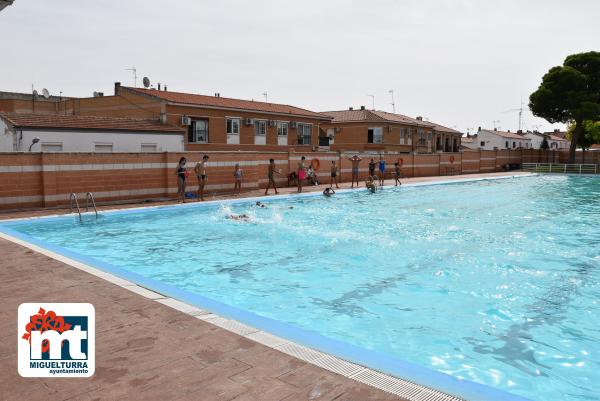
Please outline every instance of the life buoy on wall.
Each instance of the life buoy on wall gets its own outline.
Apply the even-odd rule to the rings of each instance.
[[[402,166],[403,164],[403,158],[398,158],[397,163],[398,161],[399,166]]]
[[[450,156],[449,160],[451,162],[449,163],[454,163],[455,159],[454,156]]]
[[[318,171],[320,167],[320,160],[317,158],[315,158],[311,160],[311,167],[314,169],[312,170]]]

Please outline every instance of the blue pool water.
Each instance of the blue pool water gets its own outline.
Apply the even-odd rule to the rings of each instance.
[[[265,209],[248,202],[134,211],[107,215],[81,224],[73,217],[22,222],[10,225],[13,230],[182,289],[267,317],[458,377],[495,387],[534,400],[598,400],[600,389],[600,180],[594,177],[544,176],[389,189],[374,194],[358,191],[325,197],[290,198],[268,201]],[[248,213],[250,222],[229,220],[224,217],[232,213]]]

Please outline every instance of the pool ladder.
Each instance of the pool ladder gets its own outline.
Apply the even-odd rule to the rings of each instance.
[[[70,210],[72,214],[75,206],[79,216],[79,220],[82,221],[81,209],[79,205],[77,194],[72,192],[69,196],[70,204]],[[98,213],[94,197],[91,192],[86,192],[86,212],[89,212],[90,200],[93,207],[95,214],[97,220],[98,217]]]

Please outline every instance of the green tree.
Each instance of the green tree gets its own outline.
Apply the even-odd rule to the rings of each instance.
[[[543,140],[540,145],[540,149],[546,149],[546,151],[549,147],[548,141],[546,136],[544,136]]]
[[[586,162],[585,161],[585,151],[590,148],[594,144],[600,143],[600,121],[591,121],[587,120],[582,123],[582,131],[580,136],[578,140],[577,146],[581,147],[584,153],[583,154],[582,163]],[[574,124],[570,124],[567,129],[566,138],[573,142],[574,135],[576,126]]]
[[[600,120],[600,52],[591,51],[568,56],[562,66],[552,67],[544,76],[540,85],[536,91],[530,95],[529,107],[534,115],[541,117],[552,123],[570,123],[574,125],[569,155],[569,163],[573,163],[575,159],[575,153],[584,129],[584,121],[589,120],[596,121]]]

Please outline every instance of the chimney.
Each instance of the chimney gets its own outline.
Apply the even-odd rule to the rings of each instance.
[[[165,83],[164,90],[165,91],[167,91],[167,86]]]
[[[554,129],[555,134],[556,133],[559,133],[561,131],[558,129]]]
[[[482,131],[481,130],[481,126],[478,127],[478,132]]]
[[[353,107],[349,107],[349,110],[352,111],[353,111]]]
[[[521,134],[522,136],[523,132],[522,130],[518,130],[517,133],[517,134]]]
[[[115,82],[114,85],[114,95],[116,96],[120,95],[121,83],[119,82]]]
[[[365,110],[365,106],[361,106],[360,110],[361,108],[361,110]]]
[[[419,121],[423,121],[423,117],[421,116],[417,116],[416,119],[417,120]]]
[[[158,90],[159,92],[161,89],[161,84],[159,83],[157,84]]]
[[[509,133],[511,132],[510,129],[506,132],[510,132]]]
[[[497,131],[497,128],[494,128],[494,131]]]

